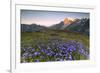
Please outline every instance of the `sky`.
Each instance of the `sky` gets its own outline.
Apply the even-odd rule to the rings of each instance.
[[[46,27],[51,26],[55,24],[59,23],[65,19],[66,18],[76,19],[77,18],[81,19],[82,18],[89,18],[89,13],[84,13],[80,12],[82,13],[76,12],[68,12],[54,11],[47,11],[33,10],[21,10],[21,24],[34,24],[34,23],[39,25],[48,26]]]

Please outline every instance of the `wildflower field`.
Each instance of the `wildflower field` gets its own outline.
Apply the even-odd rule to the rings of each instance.
[[[46,30],[48,31],[43,31],[27,32],[21,32],[21,49],[20,47],[21,51],[21,63],[36,62],[45,62],[60,61],[69,61],[84,60],[88,60],[89,58],[89,37],[88,37],[84,35],[72,32],[65,31],[59,30],[60,31],[56,30]]]

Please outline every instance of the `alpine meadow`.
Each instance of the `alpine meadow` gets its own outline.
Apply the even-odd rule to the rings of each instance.
[[[21,46],[20,50],[21,50],[20,54],[21,58],[21,63],[41,62],[65,61],[70,61],[85,60],[89,60],[90,56],[89,40],[90,32],[90,28],[89,30],[90,24],[90,18],[89,13],[75,12],[69,12],[55,11],[51,11],[33,10],[21,10],[21,25],[20,23],[21,29]]]

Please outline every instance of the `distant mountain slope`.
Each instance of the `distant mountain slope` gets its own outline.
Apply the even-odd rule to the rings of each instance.
[[[47,29],[46,27],[34,24],[29,25],[27,24],[21,24],[21,32],[29,32],[38,31],[42,30]]]
[[[61,23],[55,24],[53,26],[49,27],[50,29],[59,30],[60,30],[63,25],[64,25],[63,21],[59,22]]]
[[[70,31],[77,32],[81,34],[84,34],[89,36],[89,19],[87,18],[83,18],[85,19],[78,19],[74,22],[65,28],[66,29]]]

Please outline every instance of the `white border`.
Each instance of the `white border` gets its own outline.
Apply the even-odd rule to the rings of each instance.
[[[12,36],[11,34],[12,38],[11,55],[11,72],[14,72],[12,73],[16,72],[23,71],[21,72],[30,71],[48,70],[59,69],[63,69],[70,68],[75,67],[73,68],[80,67],[86,67],[95,65],[95,44],[94,46],[95,42],[95,21],[94,23],[95,19],[94,20],[95,15],[94,8],[87,8],[83,7],[85,8],[81,7],[83,8],[79,7],[77,8],[68,6],[68,7],[66,6],[62,7],[64,6],[59,7],[61,6],[49,6],[45,7],[47,6],[37,5],[29,5],[13,4],[16,6],[12,7],[13,12],[12,10],[12,23],[11,21],[12,25],[11,27],[12,29]],[[74,12],[89,12],[90,14],[90,50],[91,48],[90,53],[90,60],[84,61],[73,61],[57,62],[52,62],[36,63],[32,63],[20,64],[20,9],[38,10],[42,10],[57,11],[65,11],[69,12],[67,11]]]

